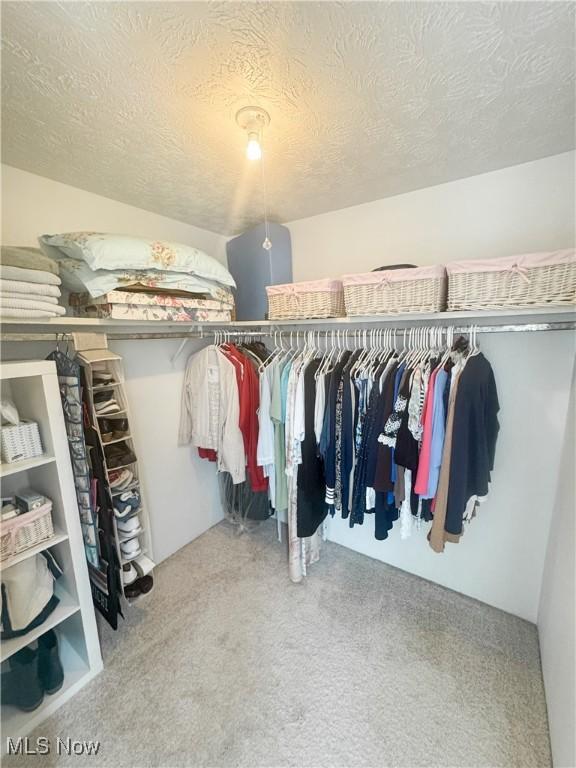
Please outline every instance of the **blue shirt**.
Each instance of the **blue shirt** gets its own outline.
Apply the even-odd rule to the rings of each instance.
[[[443,368],[437,373],[434,385],[433,404],[432,436],[431,440],[430,457],[430,464],[427,493],[421,497],[431,499],[436,495],[442,458],[443,448],[445,433],[445,410],[444,393],[448,378],[448,374]]]

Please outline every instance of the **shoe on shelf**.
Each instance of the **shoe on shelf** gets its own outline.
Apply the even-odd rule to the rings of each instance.
[[[102,391],[97,391],[94,395],[94,403],[97,404],[105,403],[114,399],[114,393],[110,390],[104,390]]]
[[[129,536],[137,535],[141,530],[141,524],[138,515],[135,515],[127,519],[117,519],[117,530],[124,540]]]
[[[109,432],[128,432],[128,419],[123,416],[110,416],[102,419],[102,427],[104,431]]]
[[[121,410],[116,400],[112,399],[102,402],[96,402],[94,405],[95,410],[97,415],[102,416],[115,413]]]
[[[148,594],[152,589],[154,584],[152,575],[146,575],[141,577],[125,588],[124,592],[126,599],[134,599],[141,595]]]
[[[130,448],[126,442],[119,442],[107,447],[105,452],[106,464],[110,469],[134,463],[138,460],[135,454]]]
[[[59,655],[59,649],[58,638],[54,630],[50,630],[38,638],[38,674],[44,690],[48,694],[54,694],[62,687],[64,679],[64,674]]]
[[[131,491],[127,491],[114,498],[114,513],[117,519],[121,519],[126,517],[140,508],[140,492],[136,489]]]
[[[133,564],[140,577],[145,576],[151,573],[155,566],[154,562],[150,558],[143,554],[141,555],[133,561]]]
[[[92,376],[93,382],[104,383],[110,383],[113,379],[113,374],[107,370],[101,369],[92,369]]]
[[[38,651],[26,646],[9,658],[10,671],[6,686],[3,685],[3,699],[5,703],[10,703],[26,712],[32,712],[42,704],[44,697],[44,690],[39,677],[39,668]]]
[[[115,491],[118,490],[125,490],[133,481],[134,477],[133,472],[128,469],[123,469],[119,470],[112,470],[109,474],[109,481],[111,489]]]
[[[122,582],[124,587],[126,587],[133,583],[135,580],[139,578],[138,572],[132,563],[125,563],[122,567]]]
[[[140,543],[138,538],[132,538],[125,541],[120,542],[120,547],[122,555],[127,558],[131,559],[141,554],[141,550]]]

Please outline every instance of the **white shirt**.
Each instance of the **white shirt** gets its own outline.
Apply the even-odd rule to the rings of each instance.
[[[179,445],[189,444],[216,451],[218,458],[218,470],[229,472],[234,484],[244,482],[246,475],[245,467],[246,463],[243,439],[239,424],[239,397],[234,366],[220,351],[216,346],[211,345],[189,357],[185,372],[182,393],[179,435]]]
[[[325,403],[325,374],[320,374],[317,379],[315,398],[314,423],[314,428],[317,445],[320,444],[324,417]]]
[[[269,496],[273,509],[276,505],[275,482],[274,428],[273,422],[270,417],[271,394],[270,379],[270,366],[267,366],[260,374],[259,386],[260,390],[260,402],[258,414],[259,426],[257,449],[257,464],[263,467],[264,475],[269,479]]]

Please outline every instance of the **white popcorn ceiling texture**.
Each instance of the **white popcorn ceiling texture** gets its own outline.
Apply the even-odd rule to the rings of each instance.
[[[137,2],[107,3],[3,2],[3,160],[10,165],[218,232],[234,234],[262,218],[260,168],[244,159],[245,136],[235,123],[236,110],[251,103],[264,107],[273,118],[264,140],[271,219],[288,221],[567,151],[574,146],[574,5],[562,2],[457,3],[315,2]]]

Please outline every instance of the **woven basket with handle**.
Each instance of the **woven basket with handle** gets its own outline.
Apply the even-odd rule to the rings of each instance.
[[[306,319],[340,317],[345,315],[344,299],[341,280],[324,279],[322,280],[270,286],[266,287],[270,320],[291,319]]]
[[[449,263],[447,268],[449,283],[448,310],[479,310],[501,309],[510,307],[523,308],[539,307],[551,305],[573,305],[576,301],[576,250],[567,250],[531,254],[488,260],[461,261]]]
[[[441,312],[445,307],[447,284],[445,267],[439,265],[406,269],[398,269],[348,275],[342,277],[347,315],[351,316],[404,313]]]

